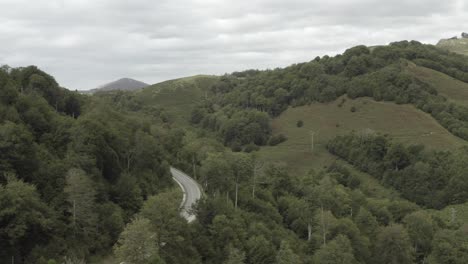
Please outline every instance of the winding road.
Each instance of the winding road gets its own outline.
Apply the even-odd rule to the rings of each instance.
[[[196,217],[191,211],[192,206],[201,198],[201,191],[199,186],[195,180],[183,172],[175,168],[171,167],[170,170],[174,180],[178,183],[183,192],[183,198],[181,204],[181,214],[188,222],[192,222]]]

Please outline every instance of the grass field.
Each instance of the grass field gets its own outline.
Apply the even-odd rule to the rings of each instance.
[[[343,97],[331,103],[316,103],[306,106],[290,108],[272,122],[273,134],[282,133],[288,137],[287,141],[273,147],[263,147],[260,151],[260,155],[264,160],[272,162],[285,162],[295,173],[305,173],[311,169],[319,169],[327,166],[336,158],[329,154],[325,147],[326,143],[337,135],[348,133],[352,131],[361,132],[373,131],[379,133],[388,134],[397,141],[410,144],[423,144],[430,148],[441,149],[453,149],[467,143],[452,135],[429,115],[410,105],[401,105],[385,102],[377,102],[369,98],[361,98],[354,100]],[[302,120],[305,124],[300,128],[296,126],[297,120]],[[314,150],[311,149],[312,131],[314,135]],[[339,104],[342,100],[346,100],[340,108]],[[356,112],[350,112],[352,107],[356,108]]]
[[[444,96],[448,99],[454,102],[459,104],[468,105],[468,83],[463,82],[453,78],[443,73],[427,68],[423,67],[410,63],[407,70],[417,78],[424,82],[429,84],[436,88],[439,93]]]

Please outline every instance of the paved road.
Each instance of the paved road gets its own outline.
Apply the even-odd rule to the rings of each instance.
[[[190,209],[201,196],[201,191],[196,181],[186,174],[181,171],[171,167],[170,170],[174,180],[178,183],[181,188],[183,192],[183,199],[181,203],[181,209],[182,207],[181,215],[186,218],[189,223],[196,219],[195,215],[190,213]]]

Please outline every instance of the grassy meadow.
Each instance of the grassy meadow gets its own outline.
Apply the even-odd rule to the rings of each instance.
[[[436,88],[439,93],[455,103],[464,105],[468,105],[468,83],[463,82],[440,72],[424,67],[418,66],[410,62],[406,70],[422,81],[427,83],[431,85]]]
[[[326,151],[326,143],[337,135],[344,134],[354,131],[358,133],[365,133],[374,132],[389,135],[397,141],[409,144],[422,144],[428,147],[442,150],[456,148],[467,143],[450,133],[429,115],[410,105],[399,105],[388,102],[378,102],[368,98],[360,98],[353,100],[343,97],[331,103],[316,103],[305,106],[290,108],[272,121],[273,134],[285,134],[288,140],[276,146],[261,147],[260,155],[264,160],[274,162],[285,162],[294,172],[304,173],[313,168],[317,169],[325,167],[336,159]],[[311,143],[312,131],[314,135],[314,149],[312,150]],[[303,121],[302,128],[296,125],[299,120]],[[355,112],[350,111],[354,108]]]

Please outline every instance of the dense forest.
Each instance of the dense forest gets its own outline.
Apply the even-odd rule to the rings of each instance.
[[[101,104],[92,98],[59,87],[54,78],[33,66],[22,68],[11,68],[4,66],[0,72],[1,103],[0,110],[0,263],[16,259],[16,263],[37,263],[38,259],[56,256],[82,257],[108,250],[115,242],[123,227],[141,207],[146,199],[172,185],[169,170],[169,162],[181,134],[153,126],[149,120],[116,112],[110,106]]]
[[[405,41],[374,48],[358,46],[334,57],[326,56],[282,69],[237,72],[220,77],[191,113],[189,126],[181,126],[171,120],[165,110],[156,105],[142,106],[133,92],[123,92],[86,96],[59,87],[52,77],[34,67],[12,69],[4,66],[0,72],[1,103],[0,108],[0,262],[31,263],[86,263],[98,255],[113,254],[117,260],[127,263],[208,263],[216,264],[307,263],[319,264],[350,263],[468,263],[468,224],[455,218],[446,221],[430,211],[468,202],[467,149],[443,152],[397,143],[386,135],[354,133],[337,137],[327,144],[328,151],[341,159],[326,168],[295,176],[284,164],[263,162],[255,151],[265,145],[275,145],[287,140],[286,136],[273,134],[270,120],[289,108],[316,102],[331,102],[344,95],[351,98],[364,97],[404,104],[411,104],[429,114],[454,135],[468,140],[468,108],[454,103],[437,93],[434,87],[415,78],[404,70],[409,61],[441,72],[468,83],[468,61],[465,57],[416,42]],[[205,194],[194,209],[197,219],[189,224],[179,214],[180,194],[171,181],[169,170],[170,164],[188,172],[202,185]],[[369,173],[392,193],[384,196],[366,186],[358,177],[361,172]]]

